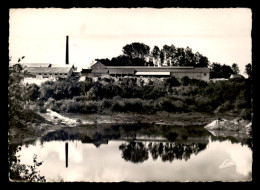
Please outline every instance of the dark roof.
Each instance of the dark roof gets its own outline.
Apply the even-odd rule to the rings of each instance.
[[[49,73],[67,73],[69,72],[71,68],[69,67],[26,67],[25,70],[26,70],[30,73],[35,73],[33,74],[40,73],[44,73],[48,74]]]
[[[108,70],[109,68],[109,73],[111,70],[113,71],[117,69],[119,72],[119,69],[124,70],[135,70],[137,72],[176,72],[180,73],[185,72],[203,72],[208,73],[210,72],[209,68],[203,67],[158,67],[140,66],[107,66]]]
[[[135,69],[131,68],[110,68],[109,70],[109,74],[134,74],[135,73]]]

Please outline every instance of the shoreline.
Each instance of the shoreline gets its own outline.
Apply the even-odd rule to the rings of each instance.
[[[219,115],[216,115],[196,112],[180,113],[157,112],[152,114],[135,113],[129,112],[131,113],[125,113],[119,112],[113,113],[101,113],[89,114],[67,113],[58,113],[48,109],[46,114],[38,113],[48,121],[52,122],[55,124],[59,124],[66,125],[69,127],[74,127],[78,125],[114,124],[134,124],[147,123],[159,125],[176,125],[181,126],[194,125],[206,125],[219,117]],[[230,116],[226,119],[234,119],[237,117],[230,117]]]
[[[98,114],[100,113],[92,114],[86,114],[64,113],[58,113],[48,109],[46,113],[36,113],[44,118],[47,122],[39,123],[31,123],[32,128],[28,127],[29,131],[30,131],[23,136],[19,137],[19,129],[16,133],[15,130],[10,133],[12,135],[18,135],[17,140],[15,137],[15,141],[29,141],[39,137],[43,136],[52,131],[58,130],[67,127],[84,127],[96,125],[101,128],[103,123],[105,125],[109,124],[113,125],[128,124],[143,124],[158,125],[179,126],[183,127],[190,126],[203,126],[207,130],[209,130],[205,127],[220,117],[227,121],[231,121],[237,119],[237,117],[225,115],[201,113],[197,112],[179,113],[158,112],[151,114],[129,113],[112,113]],[[221,129],[221,132],[225,133],[225,130]],[[36,135],[31,134],[32,130]],[[217,135],[222,133],[216,132]]]

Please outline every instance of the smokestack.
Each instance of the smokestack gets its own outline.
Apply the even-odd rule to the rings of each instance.
[[[69,64],[69,36],[66,36],[66,64]]]

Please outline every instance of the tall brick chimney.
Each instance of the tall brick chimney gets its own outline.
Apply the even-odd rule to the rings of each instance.
[[[69,64],[69,36],[66,36],[66,64]]]

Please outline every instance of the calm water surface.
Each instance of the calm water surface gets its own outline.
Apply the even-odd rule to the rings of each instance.
[[[47,181],[58,181],[62,180],[67,181],[104,182],[111,182],[128,181],[132,182],[149,181],[250,181],[252,177],[252,151],[247,144],[234,138],[215,137],[202,128],[187,127],[151,126],[146,127],[126,126],[112,126],[99,128],[93,127],[69,128],[64,129],[55,132],[51,132],[44,137],[40,138],[33,144],[27,146],[23,145],[21,151],[18,152],[22,163],[27,164],[32,164],[33,155],[36,154],[39,161],[43,161],[43,163],[39,168],[40,175],[45,176]],[[65,144],[68,143],[68,167],[66,167]]]

